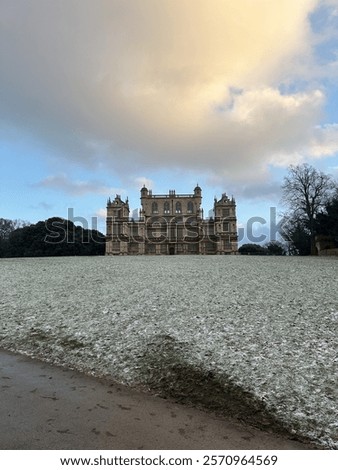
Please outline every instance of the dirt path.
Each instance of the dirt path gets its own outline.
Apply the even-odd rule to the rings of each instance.
[[[275,434],[263,432],[232,419],[221,418],[211,414],[167,400],[145,394],[110,382],[89,377],[76,372],[56,367],[18,355],[0,351],[0,449],[9,449],[174,449],[307,449],[311,447],[296,441],[286,439]]]

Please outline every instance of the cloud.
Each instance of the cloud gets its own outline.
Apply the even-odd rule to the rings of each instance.
[[[150,189],[152,189],[154,186],[154,182],[150,179],[146,177],[142,176],[134,178],[134,183],[136,186],[138,190],[144,186]]]
[[[322,3],[318,0],[285,0],[281,2],[242,0],[135,0],[126,3],[120,0],[72,1],[32,0],[11,2],[3,1],[1,26],[2,70],[0,85],[4,92],[0,116],[6,123],[44,143],[49,155],[56,154],[81,165],[106,167],[120,174],[166,168],[194,170],[237,180],[250,180],[255,175],[266,176],[269,165],[286,165],[296,155],[321,156],[311,137],[314,128],[320,122],[325,101],[325,92],[310,80],[318,71],[312,49],[314,42],[309,16]],[[62,188],[74,194],[96,191],[90,184],[78,182],[74,185],[58,181]],[[305,83],[304,90],[281,92],[282,84],[291,90],[295,81]],[[326,130],[317,128],[317,141],[325,140]]]
[[[105,221],[107,214],[107,210],[103,208],[98,209],[95,213],[94,216],[99,218],[100,219],[104,219]]]
[[[45,202],[40,202],[39,204],[39,208],[41,208],[47,211],[51,211],[49,210],[53,209],[53,205],[49,204]]]
[[[315,129],[314,136],[311,140],[310,144],[311,148],[311,154],[315,157],[321,158],[322,157],[329,156],[338,152],[338,122],[333,124],[324,126],[319,126]]]
[[[253,201],[270,201],[274,200],[277,202],[281,199],[281,194],[280,183],[273,181],[269,181],[265,182],[260,182],[256,183],[254,182],[249,184],[243,185],[239,185],[232,187],[233,191],[237,198],[242,200],[245,199]]]
[[[49,176],[39,182],[32,185],[32,186],[41,188],[45,188],[64,192],[73,196],[83,196],[87,194],[96,194],[109,195],[113,194],[117,192],[121,193],[125,192],[121,189],[112,188],[101,184],[100,182],[94,180],[90,181],[81,181],[77,180],[73,181],[64,174]]]

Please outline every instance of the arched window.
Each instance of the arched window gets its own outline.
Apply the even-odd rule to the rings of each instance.
[[[153,202],[152,205],[152,213],[158,213],[158,206],[157,202]]]
[[[168,201],[167,200],[164,204],[164,214],[170,214],[170,205]]]
[[[190,201],[189,200],[187,207],[187,212],[191,214],[192,212],[193,214],[193,203]]]
[[[182,213],[182,207],[181,202],[176,202],[176,211],[174,212],[178,213]]]

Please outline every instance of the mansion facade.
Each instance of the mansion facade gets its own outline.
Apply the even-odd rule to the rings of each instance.
[[[236,206],[234,198],[230,198],[225,194],[218,200],[214,199],[213,217],[204,220],[202,205],[202,191],[198,184],[192,194],[176,194],[175,190],[170,190],[168,194],[160,195],[154,195],[145,186],[141,190],[141,207],[137,221],[130,217],[128,199],[124,202],[118,194],[114,200],[108,199],[107,208],[106,231],[106,255],[139,255],[220,254],[236,254],[238,249],[237,238],[237,229]]]

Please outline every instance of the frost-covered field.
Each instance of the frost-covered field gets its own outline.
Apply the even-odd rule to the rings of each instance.
[[[338,337],[338,291],[337,286],[338,260],[318,258],[260,257],[175,256],[171,257],[121,257],[6,259],[0,260],[1,295],[0,300],[0,346],[59,364],[70,366],[98,376],[108,375],[123,383],[173,394],[178,397],[188,396],[192,400],[215,408],[222,407],[231,413],[250,414],[262,422],[262,416],[271,417],[297,435],[308,437],[318,444],[330,448],[338,448]]]

